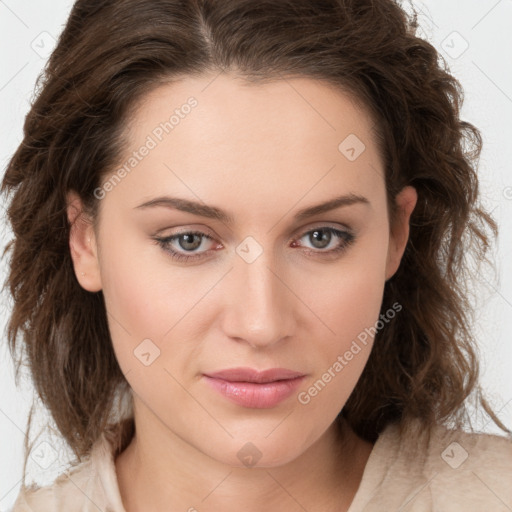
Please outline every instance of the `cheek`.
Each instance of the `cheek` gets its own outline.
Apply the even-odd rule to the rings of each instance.
[[[325,300],[324,309],[320,308],[325,322],[335,333],[330,333],[320,326],[316,329],[315,350],[310,353],[310,360],[315,360],[314,373],[300,390],[297,399],[303,408],[304,414],[317,418],[323,418],[322,422],[314,428],[317,433],[330,424],[343,408],[356,385],[367,363],[373,344],[376,323],[379,316],[383,287],[371,272],[353,273],[337,281],[340,286],[337,291],[324,296]],[[328,334],[322,336],[318,335],[320,327]]]
[[[119,233],[108,239],[102,246],[101,260],[103,293],[108,314],[109,327],[116,355],[123,371],[139,369],[141,362],[138,357],[140,350],[145,354],[150,353],[152,359],[158,354],[159,359],[155,359],[155,364],[161,362],[172,337],[185,326],[201,326],[198,322],[190,322],[190,318],[194,317],[196,306],[218,277],[213,275],[208,278],[195,279],[190,270],[182,269],[167,264],[164,254],[159,247],[147,241],[142,242]],[[191,337],[197,333],[188,331]]]
[[[310,322],[310,333],[315,342],[315,350],[311,355],[316,361],[314,378],[307,383],[303,403],[314,400],[317,406],[335,408],[344,403],[352,391],[365,366],[372,348],[374,337],[380,325],[378,321],[382,303],[385,280],[385,266],[387,254],[387,239],[377,231],[370,235],[336,264],[324,267],[302,279],[298,294],[306,298],[316,316]]]
[[[199,267],[177,266],[162,248],[148,236],[130,229],[114,231],[113,226],[110,231],[113,234],[102,241],[101,262],[103,291],[107,307],[127,331],[134,331],[139,336],[153,336],[160,339],[168,332],[179,319],[186,315],[218,279],[218,271],[206,272]]]
[[[318,322],[319,328],[323,325],[324,335],[321,339],[330,339],[327,344],[340,349],[367,328],[374,325],[378,318],[382,302],[385,283],[385,274],[388,240],[381,232],[369,232],[337,261],[331,264],[317,266],[314,272],[310,272],[295,281],[299,284],[298,292],[321,322]],[[332,340],[338,340],[333,345]]]

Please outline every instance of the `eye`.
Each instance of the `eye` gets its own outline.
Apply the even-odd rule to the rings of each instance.
[[[210,245],[215,240],[206,233],[199,231],[185,231],[165,237],[154,237],[155,242],[174,259],[180,261],[189,261],[202,259],[209,250],[203,245]],[[308,248],[301,243],[292,242],[292,247],[305,247],[307,253],[324,256],[339,254],[355,241],[355,235],[347,231],[343,231],[333,227],[323,226],[308,231],[302,234],[299,240],[306,238],[312,245],[312,248]],[[206,239],[207,243],[203,243]],[[203,251],[199,251],[202,247]]]
[[[204,240],[213,241],[214,239],[205,233],[198,231],[188,231],[162,238],[158,237],[154,239],[164,250],[170,254],[173,259],[187,261],[201,258],[205,251],[199,251],[197,255],[193,252],[202,247]],[[192,255],[186,254],[179,251],[184,251]],[[178,246],[178,250],[172,247],[174,243],[174,247]]]
[[[347,249],[349,245],[355,242],[355,235],[347,231],[343,231],[333,227],[323,226],[306,232],[298,239],[301,240],[305,238],[307,242],[311,243],[313,250],[307,252],[316,253],[322,255],[328,255],[337,254]],[[293,246],[298,246],[295,242]],[[301,243],[298,245],[304,247]],[[329,248],[328,251],[324,249]]]

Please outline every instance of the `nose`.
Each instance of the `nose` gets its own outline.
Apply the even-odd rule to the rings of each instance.
[[[234,267],[226,278],[224,293],[224,310],[222,316],[222,326],[224,334],[234,339],[245,342],[253,348],[262,348],[274,345],[292,335],[295,324],[294,310],[297,300],[287,286],[285,275],[270,265],[270,259],[265,252],[254,261],[250,263],[235,255],[234,260]]]

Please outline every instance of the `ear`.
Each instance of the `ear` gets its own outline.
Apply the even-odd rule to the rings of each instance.
[[[415,188],[411,186],[406,186],[398,193],[395,199],[398,210],[398,214],[394,224],[391,228],[390,233],[390,239],[386,267],[386,281],[392,277],[398,269],[409,237],[409,225],[410,217],[417,203],[417,193]]]
[[[67,194],[67,214],[70,227],[69,247],[77,280],[84,289],[91,292],[96,292],[102,290],[99,261],[97,255],[97,243],[95,234],[91,220],[84,214],[82,202],[77,193],[70,190]]]

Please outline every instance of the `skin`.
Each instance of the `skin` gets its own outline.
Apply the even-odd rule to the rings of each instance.
[[[236,76],[224,75],[189,78],[163,85],[146,95],[135,111],[126,130],[128,158],[171,113],[193,95],[199,104],[123,179],[101,199],[98,230],[81,213],[81,201],[73,191],[68,194],[69,222],[76,221],[69,242],[78,281],[86,291],[103,291],[115,354],[134,394],[136,437],[115,462],[120,489],[127,512],[173,510],[322,511],[348,510],[358,487],[373,445],[357,437],[346,424],[339,431],[334,420],[352,392],[366,364],[373,339],[307,404],[301,404],[295,394],[269,409],[250,409],[230,402],[205,383],[201,374],[242,365],[258,369],[284,367],[307,374],[299,391],[307,391],[349,347],[358,334],[378,321],[385,282],[397,271],[409,236],[409,219],[417,200],[415,188],[405,187],[396,198],[401,214],[394,226],[389,226],[382,161],[374,143],[371,117],[341,91],[307,77],[249,86]],[[165,194],[215,205],[233,215],[233,225],[167,207],[135,208],[142,203]],[[151,238],[197,229],[213,237],[188,252],[204,255],[191,263],[176,261]],[[355,203],[294,222],[293,216],[301,209],[349,192],[366,197],[370,204]],[[331,226],[356,234],[355,241],[338,254],[325,255],[344,241],[331,232],[331,242],[318,245],[310,231]],[[337,147],[351,133],[365,144],[365,150],[352,162]],[[143,365],[133,352],[148,337],[161,353],[149,366]],[[235,251],[248,235],[258,242],[263,252],[250,264]],[[256,465],[246,468],[236,454],[250,441],[262,454]],[[176,238],[170,247],[185,254],[188,246]]]

